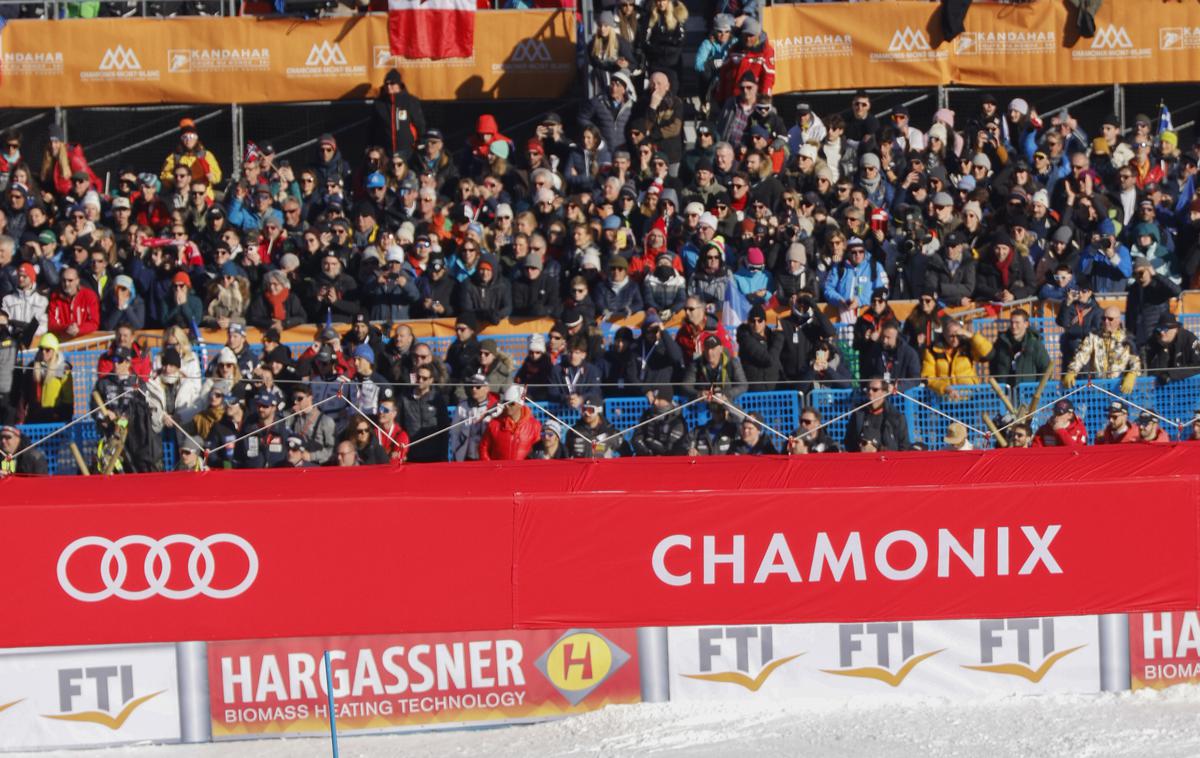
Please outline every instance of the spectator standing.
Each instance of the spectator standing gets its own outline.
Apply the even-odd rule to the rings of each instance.
[[[100,324],[100,305],[97,293],[86,287],[82,287],[79,270],[73,267],[67,267],[62,270],[59,280],[59,286],[51,295],[48,302],[48,330],[61,340],[68,340],[88,335],[97,330]]]
[[[1023,309],[1017,308],[1010,314],[1009,327],[996,339],[990,362],[990,373],[999,383],[1012,384],[1037,381],[1052,363],[1039,333],[1030,326],[1029,313]]]
[[[1121,324],[1121,311],[1113,305],[1104,310],[1102,330],[1098,333],[1088,335],[1082,342],[1063,374],[1061,385],[1068,390],[1074,387],[1077,375],[1081,372],[1104,379],[1122,378],[1120,388],[1123,394],[1130,394],[1141,371],[1141,361],[1135,348]]]
[[[883,450],[906,450],[910,448],[907,420],[889,401],[890,384],[882,378],[874,377],[866,382],[865,391],[870,402],[868,406],[857,411],[850,418],[843,444],[846,450],[852,452],[877,452]]]
[[[989,360],[993,352],[993,345],[980,333],[970,331],[954,318],[947,316],[942,319],[942,333],[924,353],[921,376],[927,380],[931,390],[952,400],[960,400],[960,395],[953,385],[978,383],[980,379],[975,369],[975,364]]]
[[[535,445],[541,439],[541,424],[524,403],[521,388],[513,386],[505,390],[503,397],[505,406],[500,416],[489,421],[483,435],[479,448],[479,460],[523,460],[527,458]]]

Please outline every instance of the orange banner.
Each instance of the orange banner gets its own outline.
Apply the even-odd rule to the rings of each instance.
[[[411,92],[426,100],[465,100],[557,97],[565,93],[575,79],[575,16],[569,11],[480,11],[475,53],[472,58],[437,61],[396,59],[390,55],[385,14],[306,21],[256,18],[110,19],[9,22],[2,31],[3,68],[0,107],[38,107],[160,103],[254,103],[363,98],[373,96],[386,71],[394,65],[403,71]]]
[[[776,92],[946,85],[989,86],[1100,85],[1194,81],[1200,66],[1200,5],[1193,3],[1154,3],[1150,13],[1145,2],[1105,2],[1096,17],[1096,35],[1090,39],[1078,36],[1075,9],[1061,2],[1039,0],[1026,4],[974,4],[965,19],[965,32],[948,43],[942,38],[940,5],[903,1],[875,4],[778,5],[765,10],[764,25],[775,47],[777,68]]]

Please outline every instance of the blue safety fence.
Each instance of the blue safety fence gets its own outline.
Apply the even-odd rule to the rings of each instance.
[[[1009,387],[1000,384],[1004,397],[998,394],[987,383],[951,386],[958,398],[952,398],[950,392],[940,395],[924,386],[914,388],[906,393],[910,399],[900,397],[897,401],[897,408],[908,417],[912,441],[921,440],[931,449],[945,449],[944,438],[951,423],[956,419],[968,426],[968,440],[977,448],[991,447],[991,440],[983,434],[988,431],[983,415],[994,419],[1002,416],[1008,411],[1005,401],[1009,396]]]
[[[52,475],[67,475],[80,473],[77,463],[70,449],[70,443],[75,443],[89,468],[94,470],[98,444],[100,437],[96,425],[89,420],[72,426],[64,432],[51,437],[57,431],[64,428],[66,424],[26,424],[19,427],[23,435],[32,443],[40,443],[37,448],[46,456],[48,473]],[[176,463],[177,457],[176,446],[172,435],[164,433],[163,458],[164,470],[172,470]]]
[[[907,418],[910,441],[923,443],[930,449],[942,449],[946,447],[944,438],[952,421],[957,419],[980,432],[968,430],[968,438],[975,447],[991,447],[991,442],[981,432],[988,431],[981,416],[985,413],[993,417],[1002,415],[1006,408],[1002,399],[986,384],[954,385],[959,399],[939,395],[925,387],[914,388],[906,393],[908,397],[893,395],[888,401]],[[819,412],[824,423],[843,415],[866,402],[867,398],[861,391],[840,389],[818,389],[807,394],[809,404]],[[841,444],[844,438],[851,418],[847,416],[826,426],[827,433]],[[1006,393],[1009,389],[1001,385]]]
[[[758,413],[765,424],[785,435],[791,435],[799,426],[799,417],[803,394],[793,391],[772,391],[768,392],[746,392],[733,403],[747,413]],[[637,423],[649,406],[648,400],[643,396],[610,398],[605,401],[605,415],[613,426],[619,429],[631,427]],[[708,403],[695,403],[683,409],[682,414],[691,430],[708,423],[710,416]],[[676,403],[681,405],[687,402],[686,398],[675,397]]]
[[[1107,409],[1113,402],[1122,401],[1129,403],[1130,420],[1135,422],[1140,412],[1133,404],[1152,411],[1170,421],[1162,425],[1174,441],[1186,437],[1190,431],[1190,423],[1200,402],[1200,377],[1193,377],[1186,380],[1159,385],[1154,378],[1141,378],[1136,381],[1133,392],[1127,395],[1120,391],[1121,379],[1078,380],[1075,391],[1069,398],[1074,406],[1076,414],[1082,418],[1088,431],[1089,442],[1107,425]],[[1039,405],[1045,405],[1070,392],[1057,382],[1049,382],[1043,392]],[[1036,383],[1023,383],[1016,386],[1017,401],[1025,406],[1029,404],[1036,389]],[[1035,430],[1052,416],[1052,408],[1045,408],[1036,414],[1031,424]]]
[[[1061,338],[1063,330],[1056,322],[1054,318],[1046,317],[1031,317],[1030,322],[1030,328],[1038,333],[1053,364],[1058,366],[1061,359]],[[994,344],[1000,335],[1009,328],[1009,318],[984,318],[971,321],[971,327]],[[985,363],[980,365],[981,374],[985,376],[988,372],[988,367]]]

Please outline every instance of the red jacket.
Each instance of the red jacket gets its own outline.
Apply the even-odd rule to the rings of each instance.
[[[73,323],[78,325],[79,330],[75,337],[82,337],[99,329],[100,315],[100,307],[98,295],[88,287],[81,287],[70,301],[59,289],[51,294],[48,307],[48,330],[63,339],[72,337],[66,333],[67,327]]]
[[[535,444],[539,441],[541,433],[541,424],[527,407],[522,406],[520,418],[514,421],[507,413],[503,413],[500,417],[489,422],[480,443],[479,460],[523,460],[527,458]]]
[[[388,454],[391,461],[397,463],[404,462],[410,440],[404,429],[397,423],[393,423],[391,428],[387,430],[388,436],[378,429],[373,429],[378,442]]]
[[[142,352],[138,344],[134,343],[132,350],[133,357],[131,363],[131,371],[144,381],[148,381],[152,368],[152,363],[149,355]],[[112,358],[114,347],[110,347],[100,358],[97,364],[97,376],[103,376],[114,372],[114,364]]]
[[[1139,427],[1135,424],[1128,424],[1124,433],[1119,436],[1114,435],[1110,427],[1106,426],[1102,432],[1098,434],[1095,440],[1095,445],[1110,444],[1135,443],[1139,441]]]
[[[64,174],[60,163],[55,159],[54,164],[53,180],[55,192],[60,196],[66,196],[74,186],[70,176],[75,172],[82,171],[88,174],[92,188],[99,192],[103,188],[103,184],[90,167],[84,154],[82,146],[78,144],[68,145],[64,146],[67,151],[69,165],[71,170],[69,174]]]
[[[717,321],[715,329],[699,329],[690,322],[685,320],[676,333],[676,341],[680,346],[685,358],[689,359],[698,354],[696,349],[710,334],[715,335],[726,349],[732,353],[733,347],[728,335],[721,322]]]
[[[1079,416],[1075,416],[1071,423],[1065,429],[1054,429],[1051,420],[1044,424],[1037,430],[1032,443],[1032,447],[1051,447],[1055,446],[1072,447],[1083,447],[1087,445],[1087,432],[1084,422]]]
[[[768,40],[763,42],[759,48],[752,50],[743,49],[738,46],[732,49],[720,71],[720,85],[716,101],[722,102],[737,93],[738,84],[746,73],[750,73],[758,83],[759,95],[771,95],[775,79],[775,65],[773,44]]]
[[[1144,439],[1140,434],[1132,441],[1141,444],[1169,444],[1171,441],[1166,431],[1160,426],[1157,431],[1157,435],[1151,440]]]

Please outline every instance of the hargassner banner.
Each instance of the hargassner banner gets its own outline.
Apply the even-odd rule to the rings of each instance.
[[[637,633],[628,629],[554,630],[421,634],[219,642],[208,645],[212,735],[217,739],[324,733],[328,728],[328,689],[323,652],[329,650],[338,729],[346,731],[390,731],[444,725],[517,722],[588,712],[609,704],[641,702]]]
[[[0,750],[35,749],[57,747],[98,746],[147,741],[162,742],[177,741],[181,738],[175,645],[143,645],[25,651],[0,651]]]
[[[786,697],[822,697],[905,694],[942,695],[1058,693],[1100,691],[1100,650],[1098,617],[1077,617],[1009,618],[965,621],[917,621],[835,624],[676,627],[668,630],[670,693],[672,700],[711,700]]]
[[[1175,684],[1200,682],[1200,612],[1193,611],[1133,614],[1129,615],[1130,669],[1132,689],[1161,688]]]

